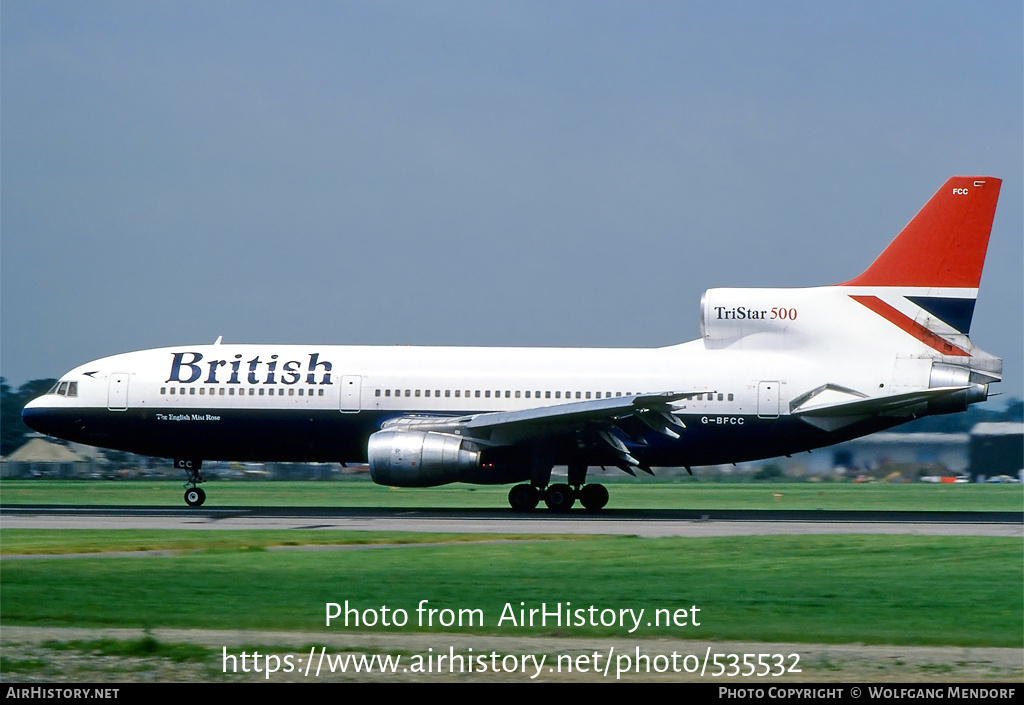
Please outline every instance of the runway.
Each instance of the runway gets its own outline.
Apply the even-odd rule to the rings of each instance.
[[[1024,537],[1024,514],[1008,512],[783,511],[731,510],[607,510],[592,514],[581,511],[557,514],[541,510],[527,514],[515,514],[508,510],[272,507],[177,508],[141,507],[25,505],[0,507],[0,528],[53,529],[307,530],[388,531],[447,533],[557,535],[565,534],[630,535],[645,537],[710,537],[756,535],[881,534]]]

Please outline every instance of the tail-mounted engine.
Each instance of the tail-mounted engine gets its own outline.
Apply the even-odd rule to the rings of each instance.
[[[988,385],[972,381],[972,371],[968,368],[937,363],[933,363],[929,380],[929,388],[944,387],[966,387],[959,391],[928,403],[928,414],[935,415],[965,411],[970,404],[986,401],[988,394]]]
[[[753,349],[778,350],[806,344],[812,339],[828,331],[822,329],[820,310],[837,297],[826,288],[816,289],[711,289],[706,291],[701,300],[700,327],[705,346],[709,348],[723,348],[735,345]],[[809,319],[819,319],[809,325]]]

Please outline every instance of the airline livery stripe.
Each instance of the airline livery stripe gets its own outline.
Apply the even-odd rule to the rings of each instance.
[[[909,334],[932,348],[945,355],[970,357],[970,353],[954,345],[875,296],[859,295],[850,295],[851,298],[887,320]]]

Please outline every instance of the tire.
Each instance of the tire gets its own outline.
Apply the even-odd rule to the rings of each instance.
[[[597,511],[605,507],[609,499],[609,494],[607,489],[601,484],[588,484],[583,487],[579,494],[580,501],[584,508],[590,511]]]
[[[191,507],[198,507],[202,506],[206,498],[205,492],[200,487],[186,489],[184,498],[187,505]]]
[[[536,508],[540,500],[540,493],[532,485],[526,484],[519,484],[510,489],[508,499],[510,505],[515,512],[526,512],[531,511]]]
[[[575,493],[569,485],[565,484],[556,484],[548,486],[544,498],[545,503],[550,510],[554,512],[568,512],[575,502],[576,497]]]

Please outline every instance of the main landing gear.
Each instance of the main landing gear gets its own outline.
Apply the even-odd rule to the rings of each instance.
[[[202,461],[192,460],[174,459],[174,466],[185,471],[189,474],[189,478],[185,485],[186,489],[184,494],[184,498],[187,505],[191,507],[198,507],[204,504],[206,497],[206,493],[196,485],[205,481],[199,473],[202,466]]]
[[[579,485],[574,488],[568,484],[556,483],[540,489],[531,484],[517,484],[509,490],[508,501],[515,512],[527,512],[536,508],[542,499],[549,509],[554,512],[568,512],[578,499],[587,511],[597,511],[606,506],[610,495],[602,484]]]

